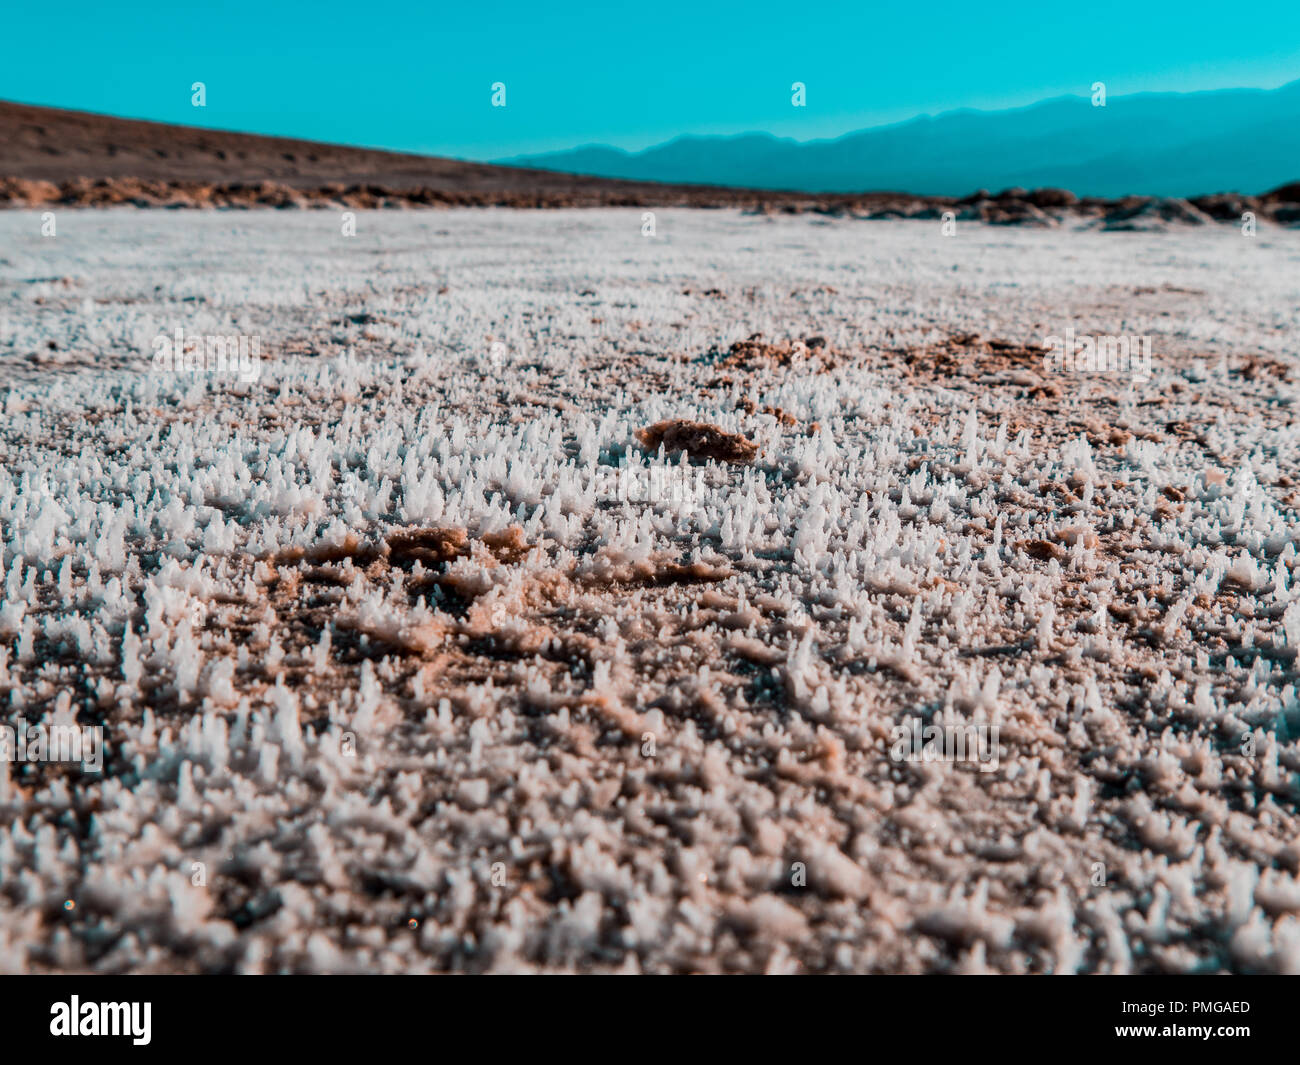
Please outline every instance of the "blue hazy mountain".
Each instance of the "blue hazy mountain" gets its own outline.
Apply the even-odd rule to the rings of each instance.
[[[756,132],[733,136],[684,136],[637,153],[601,146],[501,160],[507,164],[604,177],[822,192],[889,190],[935,195],[964,195],[978,188],[1063,186],[1081,195],[1115,197],[1130,194],[1188,196],[1224,190],[1255,194],[1300,179],[1300,80],[1273,90],[1241,89],[1187,93],[1149,93],[1109,97],[1105,107],[1094,107],[1089,97],[1060,97],[1022,108],[998,111],[960,110],[855,132],[834,139],[803,142]]]

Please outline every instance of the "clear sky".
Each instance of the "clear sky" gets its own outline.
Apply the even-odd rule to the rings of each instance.
[[[958,107],[1000,108],[1065,94],[1087,94],[1093,81],[1106,81],[1109,96],[1149,90],[1272,87],[1300,78],[1300,0],[1259,0],[1232,8],[1217,0],[1089,0],[1067,4],[1008,0],[987,6],[966,1],[805,3],[800,0],[751,0],[745,3],[475,0],[425,4],[180,2],[137,6],[70,0],[60,4],[9,4],[0,22],[0,98],[149,119],[481,159],[601,143],[636,149],[686,133],[768,132],[807,140]],[[790,86],[797,80],[807,84],[807,107],[792,108]],[[505,82],[507,107],[491,108],[491,84]],[[206,83],[207,107],[192,108],[190,85]]]

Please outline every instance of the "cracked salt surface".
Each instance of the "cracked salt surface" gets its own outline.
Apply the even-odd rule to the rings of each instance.
[[[1300,971],[1297,522],[1296,339],[1300,322],[1300,235],[1280,230],[1114,234],[963,227],[949,240],[933,225],[664,210],[654,240],[640,237],[640,211],[359,213],[356,238],[342,238],[333,214],[62,212],[56,240],[41,240],[37,213],[0,213],[0,724],[103,726],[104,768],[0,761],[0,971]],[[1153,379],[1045,370],[1038,344],[1065,331],[1153,337]],[[151,343],[179,327],[188,335],[260,337],[259,378],[154,371]],[[892,758],[895,727],[912,720],[998,729],[996,765]],[[676,419],[744,439],[727,462],[647,450]]]

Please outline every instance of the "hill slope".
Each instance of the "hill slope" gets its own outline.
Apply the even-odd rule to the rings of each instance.
[[[366,185],[384,189],[425,188],[446,198],[511,203],[542,197],[550,204],[587,205],[639,200],[675,193],[643,182],[626,182],[330,144],[301,140],[179,126],[0,101],[0,178],[63,183],[81,180],[118,182],[128,179],[173,185],[271,182],[293,189],[312,190],[327,185]],[[731,190],[709,193],[679,191],[677,199],[703,194],[710,201],[735,202],[741,199]]]

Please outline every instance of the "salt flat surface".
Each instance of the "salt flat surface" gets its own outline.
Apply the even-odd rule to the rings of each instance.
[[[335,213],[59,212],[56,238],[41,238],[37,212],[0,212],[0,725],[102,725],[104,770],[0,762],[0,971],[1300,971],[1300,746],[1296,383],[1300,306],[1300,233],[1271,229],[1120,233],[895,223],[663,210],[645,238],[640,210],[359,212],[350,238]],[[1063,373],[1043,365],[1035,346],[1065,333],[1150,337],[1153,374]],[[753,463],[691,462],[645,449],[636,432],[668,418],[713,424],[758,446]],[[156,369],[156,342],[183,333],[257,338],[255,374]],[[893,737],[906,720],[999,731],[983,762],[899,759]],[[447,559],[431,537],[432,528],[464,533]]]

